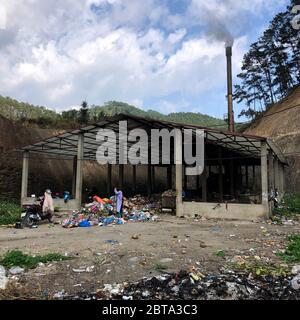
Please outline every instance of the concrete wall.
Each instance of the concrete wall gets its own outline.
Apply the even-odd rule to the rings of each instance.
[[[195,217],[195,215],[199,215],[208,218],[236,219],[247,220],[252,220],[259,217],[268,217],[269,211],[268,207],[261,204],[232,204],[228,203],[226,208],[226,204],[209,203],[199,202],[183,202],[183,215],[189,217]]]

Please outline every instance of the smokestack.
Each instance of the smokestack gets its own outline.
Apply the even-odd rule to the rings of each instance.
[[[233,132],[234,132],[234,119],[233,104],[233,100],[232,91],[233,93],[232,86],[232,47],[230,46],[226,46],[227,67],[227,89],[228,109],[228,131]]]

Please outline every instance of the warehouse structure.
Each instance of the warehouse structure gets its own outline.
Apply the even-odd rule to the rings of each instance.
[[[153,129],[179,129],[182,133],[183,129],[200,129],[204,131],[205,147],[205,167],[203,173],[199,176],[187,176],[184,169],[189,166],[184,162],[183,156],[184,144],[181,135],[177,135],[171,144],[171,162],[168,166],[161,162],[155,165],[148,164],[147,185],[148,195],[155,193],[155,167],[165,167],[168,189],[176,189],[176,216],[194,216],[198,215],[217,218],[244,219],[251,219],[262,216],[270,216],[272,209],[272,201],[270,201],[270,194],[277,189],[281,198],[284,193],[284,169],[286,162],[279,149],[269,139],[262,137],[201,127],[120,114],[112,117],[106,117],[97,123],[55,136],[22,148],[23,156],[23,163],[21,197],[22,204],[28,200],[28,175],[30,158],[38,154],[43,154],[56,159],[61,157],[73,160],[73,191],[74,199],[70,200],[68,204],[64,204],[62,200],[56,205],[63,209],[75,209],[80,207],[82,203],[83,165],[84,160],[96,160],[97,149],[102,144],[96,140],[99,129],[110,129],[116,133],[117,141],[116,151],[120,141],[118,129],[120,121],[127,121],[128,131],[139,128],[149,132]],[[112,164],[107,164],[107,193],[111,195],[112,189],[111,179],[112,171]],[[119,184],[121,188],[124,183],[124,164],[119,164],[119,157],[117,154],[117,163],[119,175]],[[132,186],[136,185],[137,165],[132,165]],[[149,140],[149,149],[152,144]],[[129,141],[128,148],[132,145]]]

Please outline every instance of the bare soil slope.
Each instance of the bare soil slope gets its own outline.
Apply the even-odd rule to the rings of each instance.
[[[250,127],[246,129],[245,133],[254,134],[269,137],[274,140],[288,159],[289,166],[287,169],[286,181],[287,191],[300,193],[300,86],[298,86],[284,99],[271,107],[262,118],[254,122]]]

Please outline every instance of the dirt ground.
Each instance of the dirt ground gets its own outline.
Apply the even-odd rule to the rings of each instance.
[[[94,292],[105,284],[119,283],[139,280],[144,277],[150,277],[160,273],[156,270],[158,264],[167,266],[166,271],[177,271],[196,265],[207,273],[218,273],[228,258],[238,255],[252,255],[269,258],[271,262],[282,263],[274,252],[284,248],[286,243],[286,236],[300,231],[299,225],[289,226],[272,225],[262,222],[182,219],[167,215],[160,215],[159,220],[154,222],[130,222],[124,225],[112,225],[105,227],[98,227],[65,229],[58,225],[50,227],[46,224],[40,226],[36,229],[12,229],[0,228],[0,256],[11,249],[17,249],[29,254],[43,254],[54,252],[65,254],[74,258],[70,260],[43,265],[17,276],[17,280],[32,292],[37,291],[45,297],[50,297],[54,294],[63,290],[68,294],[72,294],[80,292]],[[219,257],[215,253],[220,250],[225,250],[226,257]],[[104,240],[117,240],[118,244],[108,244]],[[77,272],[82,267],[91,267],[86,272]],[[131,238],[137,234],[139,239]]]

